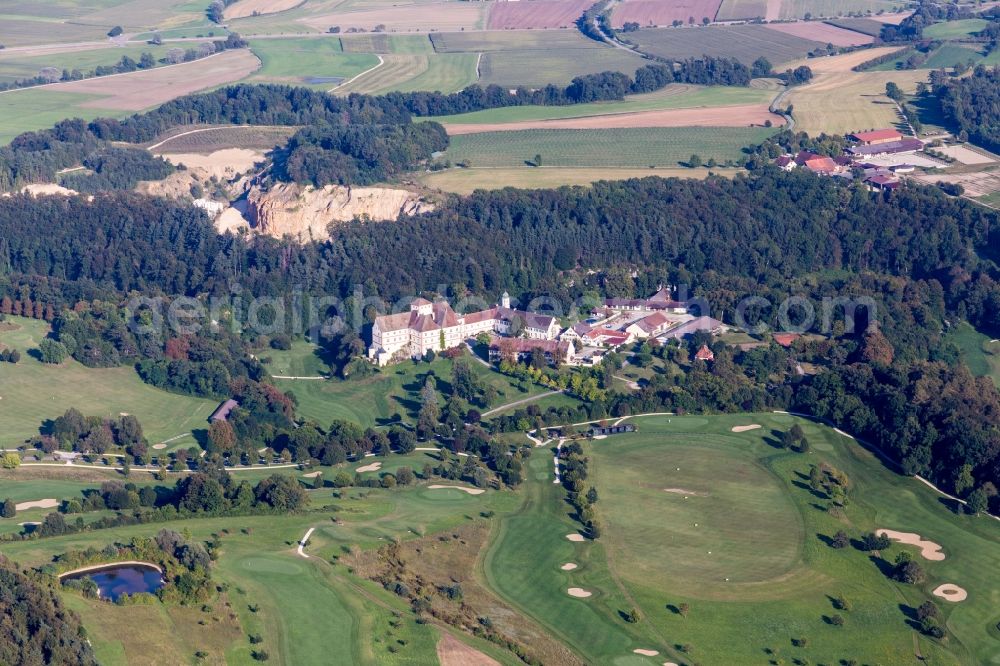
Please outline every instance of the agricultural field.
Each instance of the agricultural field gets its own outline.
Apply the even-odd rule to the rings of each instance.
[[[296,7],[305,4],[305,0],[240,0],[226,7],[223,16],[227,19],[235,19],[258,15],[279,13]]]
[[[529,130],[514,132],[493,132],[455,136],[444,156],[453,163],[467,162],[474,167],[521,167],[538,155],[542,157],[542,167],[670,167],[685,166],[691,155],[696,153],[704,161],[712,159],[721,164],[729,160],[739,160],[744,147],[761,143],[778,130],[767,128],[712,128],[691,127],[687,128],[647,128],[575,130],[571,129]]]
[[[346,80],[350,79],[379,64],[378,58],[368,53],[344,53],[339,39],[323,37],[316,38],[255,40],[251,42],[251,49],[261,62],[261,68],[244,81],[250,82],[275,83],[306,86],[318,90],[329,90]]]
[[[480,30],[486,27],[487,3],[448,1],[407,5],[352,9],[343,11],[336,11],[326,14],[306,16],[296,21],[317,31],[324,32],[331,26],[339,26],[343,32],[352,28],[369,31],[381,26],[385,32],[422,32]]]
[[[129,113],[123,110],[95,106],[96,102],[102,98],[96,95],[80,94],[72,94],[56,91],[54,86],[45,86],[4,92],[0,92],[0,145],[6,145],[16,136],[24,132],[47,128],[68,117],[76,117],[90,120],[99,117],[123,117]]]
[[[132,368],[90,369],[71,359],[59,365],[44,364],[29,353],[48,333],[48,326],[45,322],[9,316],[7,323],[0,324],[0,346],[20,350],[22,359],[18,364],[0,363],[0,446],[16,446],[37,433],[43,421],[59,416],[72,406],[87,415],[117,418],[120,413],[134,414],[140,420],[150,441],[156,442],[207,427],[208,417],[218,405],[217,401],[172,394],[144,384]]]
[[[832,44],[836,46],[857,46],[871,44],[875,38],[866,34],[842,28],[826,23],[808,21],[808,22],[777,23],[768,25],[769,29],[778,31],[782,33],[822,43]]]
[[[362,74],[337,87],[334,92],[338,94],[360,93],[380,94],[392,91],[412,91],[419,90],[438,91],[448,93],[457,91],[476,82],[477,55],[468,53],[432,54],[390,54],[377,56],[377,64]]]
[[[441,53],[464,52],[468,53],[510,51],[529,51],[582,49],[587,51],[604,48],[599,44],[575,31],[517,30],[519,31],[491,31],[432,33],[429,38],[435,52]],[[543,0],[530,0],[537,3]]]
[[[802,61],[813,69],[814,77],[809,83],[793,88],[783,100],[793,106],[797,129],[813,134],[824,133],[844,133],[864,128],[891,127],[901,121],[896,105],[884,95],[886,82],[893,81],[906,93],[914,93],[917,82],[927,80],[927,70],[852,72],[851,67],[894,49],[890,47],[865,50],[843,55]]]
[[[898,13],[911,5],[905,0],[780,0],[780,10],[777,18],[784,19],[804,19],[808,13],[814,18],[829,18],[846,16],[850,14],[865,13]]]
[[[671,84],[660,90],[652,93],[628,96],[621,102],[600,102],[567,106],[514,106],[454,115],[427,118],[448,125],[513,123],[518,122],[582,117],[674,109],[713,108],[743,105],[768,104],[774,92],[760,89],[723,86],[697,86],[686,84]]]
[[[735,58],[748,65],[763,55],[776,67],[783,66],[787,62],[801,58],[817,48],[825,47],[825,43],[790,35],[760,25],[738,25],[734,26],[713,26],[690,28],[645,29],[629,34],[629,39],[637,43],[642,51],[664,58],[681,59],[703,55]]]
[[[495,84],[505,87],[525,86],[531,88],[539,88],[551,83],[558,85],[566,85],[576,76],[607,71],[619,71],[632,76],[638,68],[647,63],[644,59],[628,51],[608,46],[602,46],[594,42],[595,48],[583,50],[577,48],[505,51],[488,52],[483,54],[479,68],[481,85]]]
[[[348,53],[408,54],[421,54],[430,53],[434,50],[428,35],[390,35],[382,33],[372,33],[341,36],[340,40],[343,50]]]
[[[934,24],[925,28],[924,34],[928,39],[945,40],[964,38],[982,30],[988,25],[988,21],[981,19],[966,19],[954,21],[945,21]]]
[[[655,176],[665,178],[703,178],[709,174],[709,169],[665,168],[651,169],[592,167],[570,168],[536,168],[523,166],[507,168],[458,168],[418,175],[419,181],[428,188],[467,196],[478,189],[491,190],[513,187],[524,189],[546,189],[564,186],[588,186],[597,181],[623,180]],[[737,171],[727,169],[717,173],[726,175]]]
[[[874,18],[848,18],[832,19],[824,22],[830,25],[876,37],[880,35],[882,28],[886,24]]]
[[[163,59],[170,47],[149,45],[120,47],[92,47],[85,50],[57,50],[47,53],[35,55],[30,51],[0,50],[0,83],[11,83],[18,80],[35,78],[43,68],[54,67],[60,71],[77,69],[83,72],[89,72],[100,66],[111,66],[116,64],[124,57],[129,57],[138,62],[143,53],[150,53],[158,60]],[[192,47],[197,48],[198,44],[194,43]]]
[[[297,128],[282,126],[222,126],[211,127],[186,128],[161,136],[148,148],[158,154],[209,154],[220,150],[235,149],[265,151],[283,143]]]
[[[617,28],[628,22],[634,22],[645,27],[657,26],[662,27],[671,26],[675,20],[687,24],[692,19],[699,24],[705,20],[714,21],[721,5],[721,0],[678,0],[670,2],[663,2],[659,0],[624,0],[615,6],[611,18],[612,25]]]
[[[730,21],[749,20],[757,18],[771,20],[777,17],[768,17],[768,10],[771,5],[776,9],[780,3],[778,0],[722,0],[715,18],[716,21]]]
[[[489,3],[489,15],[486,28],[490,30],[569,28],[573,28],[575,22],[592,3],[587,0],[527,0],[523,2],[497,2]]]
[[[483,562],[484,577],[506,602],[576,648],[587,663],[732,663],[759,663],[761,656],[781,662],[838,663],[852,658],[887,665],[912,663],[914,650],[936,664],[988,663],[995,651],[996,586],[987,563],[998,556],[998,525],[991,520],[951,514],[933,490],[884,468],[875,456],[834,430],[786,415],[758,414],[736,416],[635,418],[639,433],[618,435],[583,445],[591,462],[588,480],[598,491],[597,515],[603,526],[601,539],[574,543],[565,537],[580,530],[563,499],[566,491],[551,483],[552,461],[544,456],[532,456],[521,509],[504,518]],[[890,562],[903,550],[915,557],[929,574],[926,583],[910,586],[890,581],[868,555],[850,546],[839,551],[826,544],[835,531],[844,530],[855,538],[876,528],[912,532],[943,546],[944,560],[923,560],[919,551],[896,544],[880,554]],[[850,502],[843,510],[827,511],[825,493],[808,488],[809,467],[825,462],[850,477]],[[911,629],[906,611],[931,598],[941,607],[951,639],[944,643],[930,640]],[[804,429],[812,452],[802,455],[775,448],[773,435],[796,423]],[[945,581],[970,591],[967,600],[953,604],[932,596],[931,591]],[[635,656],[635,650],[655,651],[655,661]],[[639,622],[625,623],[621,616],[636,609]],[[735,433],[731,428],[750,425],[759,428]],[[847,600],[846,608],[835,608],[838,597]]]

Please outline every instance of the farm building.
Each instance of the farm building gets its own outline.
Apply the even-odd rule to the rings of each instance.
[[[846,150],[851,154],[857,157],[872,157],[880,155],[885,155],[916,152],[923,149],[924,145],[921,140],[913,138],[903,138],[899,140],[868,145],[859,145],[850,147]]]
[[[722,321],[707,316],[701,316],[693,319],[665,332],[659,338],[662,342],[671,339],[675,339],[680,340],[698,331],[705,331],[713,335],[720,333],[726,328]]]
[[[636,431],[635,425],[631,424],[621,424],[619,425],[607,426],[595,425],[591,427],[588,434],[591,436],[602,436],[632,432]]]
[[[226,421],[232,410],[240,404],[234,399],[228,399],[215,410],[209,418],[209,422],[222,421]]]
[[[630,334],[636,338],[643,338],[654,337],[662,333],[675,321],[662,312],[655,312],[631,324],[624,329],[624,332]]]
[[[714,354],[710,348],[706,345],[702,345],[702,346],[696,353],[694,359],[707,362],[714,361]]]
[[[870,146],[900,141],[904,138],[901,133],[893,129],[879,129],[875,130],[853,133],[848,135],[848,138],[860,145],[865,146]]]
[[[896,178],[892,176],[882,175],[880,174],[871,176],[865,179],[870,188],[877,190],[888,191],[896,189],[901,185],[900,181]]]

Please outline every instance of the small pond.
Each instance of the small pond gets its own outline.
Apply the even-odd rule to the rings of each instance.
[[[153,593],[163,587],[164,583],[162,575],[159,569],[151,565],[138,563],[112,564],[98,568],[90,569],[69,574],[62,577],[62,581],[87,578],[91,579],[97,586],[100,598],[115,601],[123,595],[128,595],[140,593]]]

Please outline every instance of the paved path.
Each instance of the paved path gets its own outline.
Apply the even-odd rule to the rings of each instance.
[[[310,556],[303,551],[303,547],[308,541],[315,529],[315,527],[310,527],[307,531],[303,537],[299,542],[297,548],[297,553],[302,557],[308,559]]]
[[[562,393],[564,391],[556,390],[555,390],[526,398],[503,405],[488,411],[481,414],[483,419],[501,411],[527,403],[535,401],[545,397]]]

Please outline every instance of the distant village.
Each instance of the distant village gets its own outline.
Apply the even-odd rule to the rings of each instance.
[[[853,180],[858,169],[863,173],[863,181],[873,190],[893,190],[900,186],[900,175],[913,173],[917,167],[938,168],[945,165],[915,154],[924,149],[925,143],[919,139],[907,136],[894,129],[877,129],[852,133],[847,136],[851,143],[840,156],[830,157],[803,150],[797,153],[779,156],[773,163],[787,172],[797,168],[805,168],[819,175],[842,178]]]
[[[446,300],[431,301],[418,297],[410,303],[409,311],[376,317],[372,330],[372,341],[367,355],[374,364],[382,366],[451,349],[480,340],[487,340],[491,363],[506,359],[524,361],[540,351],[551,365],[598,365],[607,354],[638,340],[655,339],[662,343],[675,339],[679,340],[698,331],[716,335],[727,330],[722,322],[708,316],[695,316],[689,313],[686,303],[674,300],[669,289],[662,288],[646,299],[608,298],[584,321],[564,327],[558,317],[512,308],[510,295],[504,292],[499,303],[490,309],[464,314],[456,313]],[[695,354],[698,360],[711,361],[715,357],[706,345]]]

